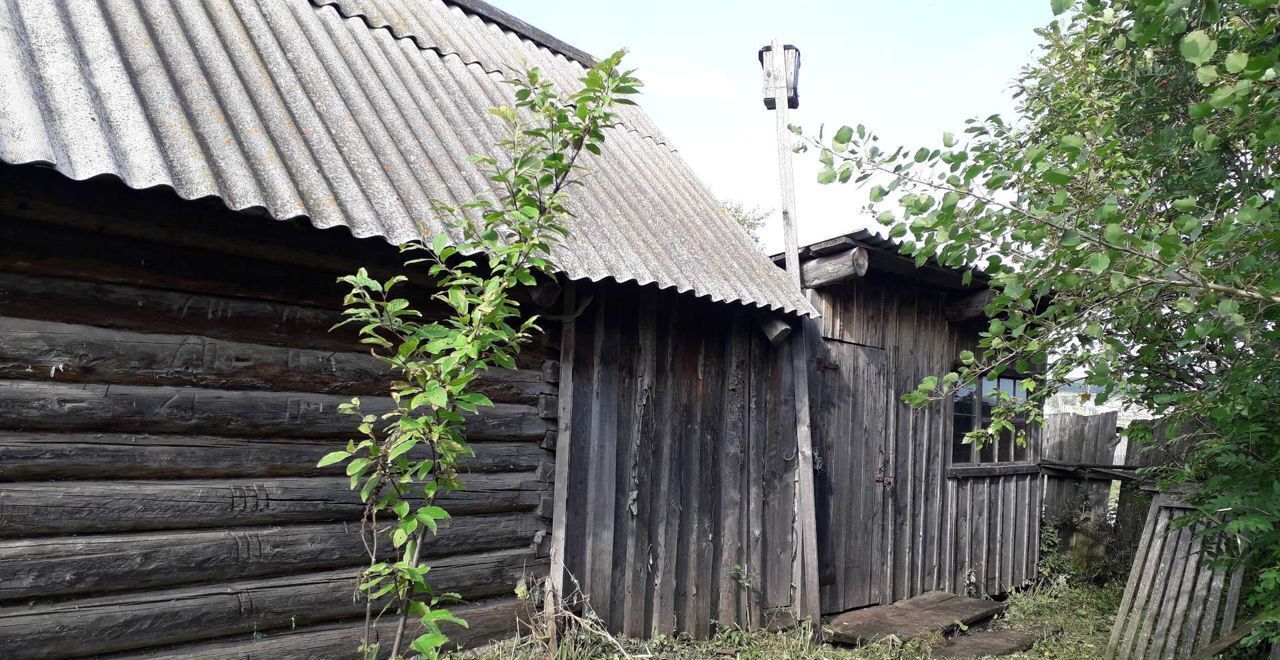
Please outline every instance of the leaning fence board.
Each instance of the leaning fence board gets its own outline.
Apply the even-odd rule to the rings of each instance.
[[[13,659],[30,658],[76,657],[169,644],[353,618],[363,614],[364,605],[352,598],[359,566],[343,569],[295,576],[208,584],[168,590],[98,597],[33,607],[23,605],[0,609],[0,657]],[[432,565],[432,585],[443,591],[458,590],[464,598],[481,598],[509,593],[523,575],[542,572],[542,564],[529,550],[521,549],[437,559]]]
[[[256,577],[319,570],[356,564],[368,558],[358,522],[332,524],[249,527],[201,531],[178,531],[45,537],[0,541],[0,593],[0,602],[78,594],[99,594],[113,591],[162,588],[188,583]],[[526,546],[543,524],[531,512],[487,515],[461,515],[440,523],[441,534],[428,537],[422,552],[430,557]],[[383,543],[382,555],[390,551],[390,544]]]
[[[1175,497],[1165,494],[1156,497],[1151,506],[1107,649],[1108,660],[1146,660],[1154,658],[1188,657],[1232,630],[1239,599],[1240,572],[1227,573],[1210,565],[1208,550],[1197,536],[1201,527],[1180,527],[1173,523],[1187,510]]]
[[[286,478],[255,480],[224,480],[29,482],[6,483],[0,491],[0,537],[216,527],[359,520],[364,506],[345,478]],[[454,514],[504,512],[532,510],[539,502],[545,486],[529,472],[478,474],[465,478],[466,489],[445,494],[441,501]]]

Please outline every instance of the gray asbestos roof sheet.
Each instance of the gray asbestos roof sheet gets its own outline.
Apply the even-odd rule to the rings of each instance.
[[[305,216],[318,227],[346,226],[356,237],[379,236],[399,243],[445,229],[431,213],[433,199],[458,204],[485,192],[486,182],[467,161],[468,155],[492,153],[497,124],[484,110],[511,102],[503,74],[538,65],[565,90],[576,87],[582,64],[439,0],[0,0],[0,160],[10,163],[45,163],[76,180],[111,174],[135,189],[166,185],[187,199],[217,197],[234,210],[260,210],[279,220]],[[653,284],[706,298],[793,313],[815,314],[810,304],[734,222],[640,110],[625,107],[621,125],[608,133],[604,156],[588,160],[587,185],[577,189],[570,237],[553,255],[558,266],[569,278]]]

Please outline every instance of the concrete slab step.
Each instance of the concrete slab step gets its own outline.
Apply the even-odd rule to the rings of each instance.
[[[932,658],[970,658],[1011,655],[1030,649],[1043,635],[1042,631],[1005,629],[986,629],[984,630],[972,630],[949,638],[945,646],[933,649]]]
[[[870,607],[840,614],[832,618],[825,626],[831,631],[833,643],[857,646],[892,635],[905,641],[935,632],[947,633],[961,626],[971,626],[986,621],[1004,610],[1006,606],[998,602],[971,598],[940,592],[929,592],[891,605]]]

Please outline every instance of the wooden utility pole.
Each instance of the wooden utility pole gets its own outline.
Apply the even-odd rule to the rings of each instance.
[[[774,101],[774,109],[776,120],[776,136],[781,194],[781,208],[784,238],[786,270],[792,278],[797,289],[801,289],[801,278],[798,254],[798,240],[795,219],[794,177],[791,156],[792,152],[788,116],[788,96],[786,56],[783,44],[777,38],[771,42],[772,57],[768,59],[771,65],[765,69],[766,85]]]
[[[813,337],[812,321],[802,318],[799,322],[803,331],[791,335],[792,372],[795,398],[797,458],[794,498],[794,510],[792,579],[794,592],[793,607],[798,619],[808,618],[817,636],[821,636],[813,464],[808,391],[809,361],[809,343]],[[774,39],[770,48],[772,57],[765,58],[765,94],[772,97],[776,120],[776,132],[786,269],[796,289],[803,292],[798,251],[791,141],[787,113],[789,101],[788,70],[795,74],[799,62],[788,65],[787,51],[780,40]],[[793,57],[799,58],[798,51],[792,49]]]

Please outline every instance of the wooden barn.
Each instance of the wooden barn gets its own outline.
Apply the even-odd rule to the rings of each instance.
[[[193,0],[189,2],[14,0],[0,9],[0,658],[328,658],[350,654],[363,623],[363,605],[352,600],[354,578],[367,557],[356,532],[361,506],[339,471],[313,468],[317,459],[353,433],[337,406],[355,394],[375,408],[390,376],[348,334],[331,331],[344,292],[335,279],[362,266],[386,275],[400,267],[396,243],[418,237],[435,199],[464,202],[487,189],[466,158],[489,150],[498,138],[485,109],[509,102],[503,76],[536,65],[568,91],[592,58],[479,0]],[[550,575],[567,592],[581,593],[613,630],[641,636],[677,631],[708,635],[713,624],[761,625],[891,601],[932,589],[993,595],[1028,578],[1036,557],[1034,452],[1006,446],[963,456],[952,434],[982,417],[983,392],[917,413],[900,405],[897,395],[976,340],[973,293],[954,272],[912,268],[885,242],[859,234],[805,249],[807,269],[867,258],[854,278],[839,267],[804,297],[728,216],[642,111],[626,107],[580,191],[570,237],[555,251],[562,293],[542,310],[563,317],[508,371],[490,373],[483,388],[497,404],[467,423],[476,452],[463,490],[445,502],[456,517],[427,549],[435,584],[462,593],[470,629],[452,634],[463,645],[509,635],[523,606],[514,595],[519,581]]]

